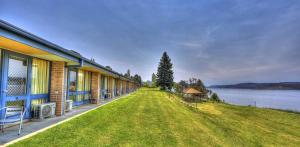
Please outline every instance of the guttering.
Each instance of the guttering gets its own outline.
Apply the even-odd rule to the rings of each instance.
[[[69,65],[66,67],[74,68],[78,68],[83,67],[83,59],[81,57],[79,60],[79,65]]]

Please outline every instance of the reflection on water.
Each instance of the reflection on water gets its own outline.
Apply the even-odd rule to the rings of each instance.
[[[258,90],[236,89],[226,89],[214,88],[210,88],[210,90],[217,93],[221,99],[228,103],[232,104],[241,105],[250,105],[260,107],[272,108],[279,109],[290,110],[299,111],[300,113],[300,90]]]

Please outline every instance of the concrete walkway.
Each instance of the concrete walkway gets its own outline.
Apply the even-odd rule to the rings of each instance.
[[[100,104],[88,104],[74,108],[71,112],[65,113],[65,115],[57,117],[49,118],[45,119],[42,121],[29,121],[24,123],[24,126],[22,131],[20,135],[18,135],[18,133],[19,125],[10,127],[4,129],[4,133],[0,132],[0,146],[4,144],[19,138],[47,127],[51,125],[55,124],[72,117],[79,114],[83,113],[87,111],[103,105],[112,101],[113,100],[120,98],[118,97],[111,99],[101,100]]]

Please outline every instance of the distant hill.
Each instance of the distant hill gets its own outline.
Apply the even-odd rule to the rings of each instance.
[[[250,89],[267,90],[300,90],[300,82],[282,82],[278,83],[242,83],[230,85],[214,85],[207,87],[210,88],[224,88],[241,89]]]

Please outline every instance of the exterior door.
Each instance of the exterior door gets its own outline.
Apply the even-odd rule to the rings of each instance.
[[[77,69],[73,69],[69,68],[68,71],[68,91],[67,96],[68,94],[68,99],[73,101],[73,105],[75,106],[76,105],[77,97],[77,80],[78,78],[77,73]]]
[[[31,60],[26,56],[15,53],[10,52],[8,51],[4,51],[2,57],[3,58],[2,63],[2,80],[1,84],[2,90],[1,94],[2,100],[1,107],[12,106],[22,106],[27,110],[26,117],[30,116],[29,115],[30,107],[30,91],[29,87],[30,83],[29,76],[31,70],[29,65],[30,65]]]

